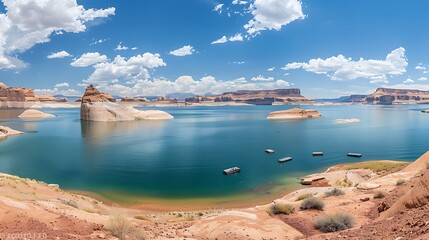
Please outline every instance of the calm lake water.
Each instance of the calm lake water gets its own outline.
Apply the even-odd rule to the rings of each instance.
[[[0,172],[12,174],[59,184],[62,188],[96,192],[101,195],[113,199],[121,195],[170,199],[199,198],[220,198],[226,196],[268,194],[276,186],[295,185],[300,176],[322,170],[332,165],[348,162],[377,159],[414,160],[429,149],[429,115],[419,112],[429,106],[421,105],[386,106],[306,106],[302,108],[316,108],[325,118],[296,121],[270,121],[265,118],[270,111],[292,108],[288,106],[194,107],[161,108],[172,114],[176,119],[167,121],[144,121],[109,123],[99,123],[79,121],[79,109],[44,109],[45,112],[55,114],[58,118],[34,121],[12,118],[16,112],[12,110],[0,110],[0,125],[4,125],[26,132],[38,131],[8,138],[0,142]],[[337,124],[334,120],[339,118],[359,118],[362,122],[353,124]],[[241,173],[228,176],[222,174],[223,169],[234,166],[241,167]],[[358,152],[364,155],[359,159],[346,157],[346,152]],[[294,160],[280,165],[277,159],[291,155]],[[313,150],[326,152],[324,157],[312,157]],[[270,155],[264,153],[265,148],[275,149],[277,153]]]

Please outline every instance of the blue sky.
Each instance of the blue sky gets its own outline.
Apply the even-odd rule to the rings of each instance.
[[[147,95],[162,95],[174,92],[215,93],[245,89],[300,88],[305,96],[314,98],[343,96],[355,93],[370,93],[378,87],[408,88],[429,90],[428,74],[429,66],[428,0],[417,0],[406,2],[398,0],[381,1],[367,0],[352,1],[336,0],[325,1],[271,0],[251,0],[247,1],[227,0],[147,0],[143,1],[103,0],[2,0],[0,7],[0,80],[10,86],[32,87],[39,93],[74,95],[82,94],[86,85],[91,83],[110,93],[124,96]]]

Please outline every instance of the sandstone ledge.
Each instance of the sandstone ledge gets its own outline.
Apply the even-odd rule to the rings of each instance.
[[[311,109],[307,109],[293,108],[293,109],[271,112],[267,117],[267,119],[273,120],[290,119],[301,119],[314,118],[318,118],[322,117],[320,113],[318,111]]]

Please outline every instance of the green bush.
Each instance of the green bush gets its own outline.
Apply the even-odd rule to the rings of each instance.
[[[333,188],[332,190],[325,192],[325,197],[334,196],[344,195],[345,194],[344,191],[340,190],[342,189],[337,188]]]
[[[319,210],[323,210],[323,209],[325,205],[324,201],[322,199],[313,197],[310,197],[305,199],[301,202],[300,209],[303,210],[307,210],[312,209]]]
[[[271,205],[267,212],[271,215],[284,214],[288,215],[294,212],[295,207],[290,204],[280,203],[276,203],[276,202],[272,204]]]
[[[319,230],[326,233],[329,232],[334,232],[343,230],[348,229],[353,227],[355,222],[353,216],[347,213],[338,213],[334,214],[322,216],[316,219],[314,223],[314,227]]]
[[[403,185],[406,181],[403,179],[398,179],[396,183],[397,186]]]
[[[309,193],[305,193],[307,194],[303,194],[297,197],[296,200],[296,201],[300,201],[310,197],[313,197],[313,194]]]
[[[377,191],[379,192],[374,193],[373,198],[376,199],[384,198],[385,197],[385,193],[381,191]]]

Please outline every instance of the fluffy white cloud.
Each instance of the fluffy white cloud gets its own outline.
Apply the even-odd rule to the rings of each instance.
[[[218,4],[218,6],[217,4],[213,10],[214,11],[221,13],[222,13],[222,9],[224,4]]]
[[[59,83],[55,85],[55,88],[60,88],[69,87],[69,84],[65,82],[63,83]]]
[[[150,79],[132,81],[131,83],[135,85],[127,86],[121,84],[105,85],[99,85],[100,90],[117,95],[130,95],[134,96],[139,95],[165,95],[169,93],[180,92],[190,92],[198,94],[204,94],[209,92],[215,94],[232,91],[241,90],[270,89],[286,88],[292,84],[283,80],[279,80],[271,82],[249,82],[243,77],[228,81],[217,80],[212,76],[208,76],[204,77],[199,80],[195,80],[190,76],[180,76],[175,81],[171,81],[164,79],[148,80]]]
[[[419,65],[414,68],[417,70],[426,70],[426,67]]]
[[[101,55],[100,53],[96,52],[87,52],[89,53],[85,53],[79,58],[74,60],[71,64],[71,66],[76,67],[85,67],[93,65],[101,62],[105,62],[109,60],[108,59],[106,55]]]
[[[171,51],[170,52],[171,55],[178,56],[182,56],[191,55],[195,52],[194,48],[190,45],[186,45],[181,48]]]
[[[233,5],[237,5],[238,4],[243,5],[248,4],[248,1],[233,0],[232,3]]]
[[[244,27],[247,31],[247,33],[254,36],[260,33],[260,31],[267,30],[280,30],[284,26],[296,20],[305,18],[302,9],[302,2],[299,0],[255,0],[253,4],[252,3],[250,7],[253,17]]]
[[[122,42],[120,42],[114,50],[117,51],[121,51],[130,49],[126,46],[122,45]]]
[[[80,96],[83,94],[79,91],[74,89],[61,89],[61,90],[55,87],[56,88],[50,89],[34,89],[35,94],[38,95],[43,95],[43,94],[55,96],[53,95],[75,96]]]
[[[421,77],[417,80],[420,81],[427,81],[427,77]]]
[[[99,9],[101,10],[91,9],[86,10],[82,5],[78,5],[76,0],[2,0],[7,12],[0,14],[0,68],[4,68],[8,69],[25,67],[24,63],[16,57],[16,54],[27,50],[39,43],[49,42],[52,33],[60,34],[64,32],[71,32],[76,33],[85,31],[86,28],[85,23],[96,18],[104,18],[115,13],[115,8]]]
[[[260,75],[256,77],[252,77],[251,80],[252,81],[272,81],[275,79],[272,77],[265,77],[261,75]]]
[[[235,34],[235,35],[228,38],[226,36],[222,36],[221,38],[216,40],[211,43],[212,44],[222,44],[228,42],[228,41],[233,42],[238,41],[242,41],[244,40],[242,34],[240,33],[239,33]]]
[[[370,83],[375,84],[383,83],[386,84],[390,82],[388,81],[386,76],[384,75],[379,75],[381,76],[376,76],[371,78]]]
[[[159,54],[145,53],[142,55],[137,55],[129,58],[128,60],[120,55],[116,56],[114,60],[110,62],[104,62],[98,63],[93,66],[95,70],[89,77],[89,78],[83,81],[86,83],[91,83],[106,84],[118,81],[118,78],[124,78],[127,80],[141,79],[145,79],[149,77],[149,73],[148,69],[157,68],[157,67],[166,66],[166,64],[163,60]]]
[[[275,70],[275,67],[270,67],[272,68],[269,68],[266,70],[271,72]]]
[[[414,83],[414,80],[413,80],[409,78],[404,81],[402,82],[405,84],[409,84]]]
[[[216,40],[211,43],[212,44],[220,44],[225,43],[229,40],[228,39],[226,36],[222,36],[221,38]]]
[[[53,53],[47,56],[47,58],[51,59],[58,58],[62,58],[71,56],[68,52],[64,51],[60,51],[60,52]]]
[[[243,37],[242,34],[238,33],[237,34],[229,38],[228,40],[232,42],[237,41],[243,41]]]
[[[373,59],[366,60],[361,57],[358,61],[354,61],[350,58],[347,58],[342,55],[335,56],[325,59],[318,58],[316,59],[312,59],[308,62],[296,62],[287,64],[281,69],[288,70],[301,68],[309,72],[328,75],[333,80],[352,80],[358,78],[366,78],[376,82],[386,81],[386,75],[400,75],[406,72],[408,64],[407,58],[405,56],[405,49],[401,47],[394,50],[386,56],[385,60],[371,60]]]

